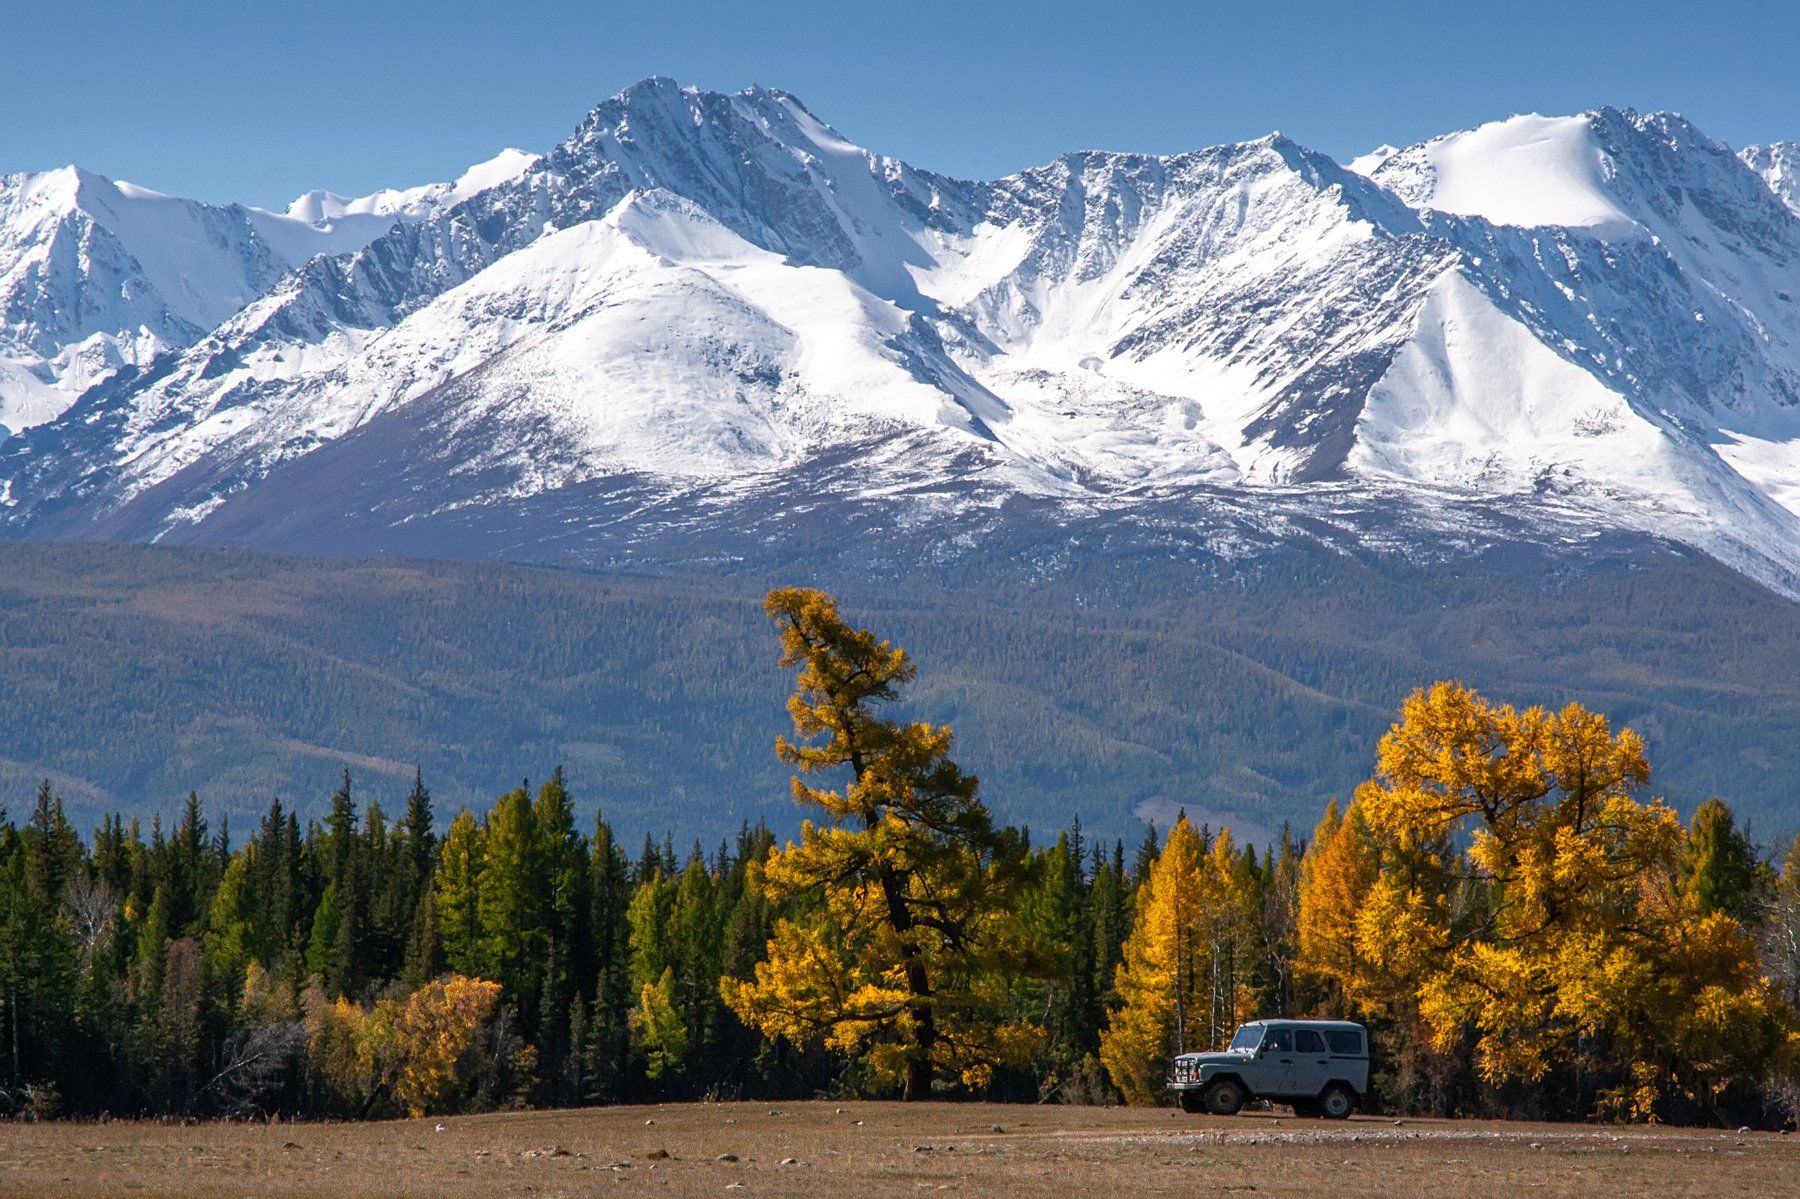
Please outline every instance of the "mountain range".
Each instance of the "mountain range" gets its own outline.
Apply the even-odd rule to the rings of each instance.
[[[0,517],[8,534],[320,549],[344,533],[363,546],[406,553],[504,509],[506,527],[469,551],[567,561],[607,554],[649,503],[716,525],[721,504],[761,514],[793,478],[899,503],[904,519],[942,519],[1021,497],[1060,505],[1216,509],[1219,494],[1262,510],[1267,527],[1336,522],[1371,498],[1398,523],[1475,528],[1458,505],[1507,508],[1558,537],[1585,528],[1637,529],[1687,542],[1791,595],[1800,563],[1800,239],[1790,143],[1735,154],[1676,116],[1605,109],[1570,118],[1518,117],[1343,166],[1280,135],[1168,157],[1085,152],[994,182],[957,181],[857,147],[782,91],[702,92],[652,78],[599,105],[566,141],[538,157],[511,151],[458,184],[352,201],[314,192],[280,215],[174,201],[73,171],[10,179],[0,212],[10,366],[7,409],[44,416],[69,379],[94,383],[65,409],[0,445]],[[584,488],[595,498],[588,536],[567,505]]]
[[[452,182],[349,198],[314,190],[280,212],[175,199],[75,169],[0,178],[0,462],[0,536],[361,556],[472,558],[616,571],[820,578],[980,594],[983,565],[1004,556],[1008,598],[1042,584],[1074,604],[1167,605],[1196,577],[1256,571],[1287,550],[1455,571],[1511,546],[1579,565],[1600,555],[1649,571],[1686,546],[1742,574],[1783,606],[1800,594],[1800,142],[1731,150],[1677,115],[1606,108],[1572,117],[1521,116],[1342,163],[1279,135],[1168,156],[1083,151],[996,181],[952,179],[857,146],[785,92],[757,87],[727,96],[651,78],[598,105],[564,142],[538,155],[510,149]],[[1149,555],[1160,591],[1145,597],[1125,577]]]

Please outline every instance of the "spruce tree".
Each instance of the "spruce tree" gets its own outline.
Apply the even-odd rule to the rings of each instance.
[[[1703,912],[1722,912],[1747,925],[1754,924],[1759,914],[1759,874],[1755,849],[1737,828],[1732,811],[1721,799],[1709,798],[1697,807],[1688,827],[1678,869],[1684,888],[1694,897]]]
[[[632,894],[631,865],[603,817],[597,815],[590,859],[590,929],[593,969],[591,1010],[586,1032],[585,1069],[589,1097],[603,1101],[624,1098],[629,1066],[629,1014],[635,998],[630,980],[630,926],[627,914]]]
[[[575,963],[589,956],[589,866],[586,847],[577,828],[563,770],[559,764],[548,782],[540,787],[533,809],[533,828],[538,841],[537,853],[544,882],[542,929],[542,972],[539,981],[539,1015],[536,1040],[544,1076],[554,1089],[569,1077],[568,1060],[574,1044],[570,1016],[578,1005]],[[574,1097],[557,1089],[553,1096],[564,1103]]]

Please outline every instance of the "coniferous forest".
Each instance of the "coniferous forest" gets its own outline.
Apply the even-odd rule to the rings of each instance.
[[[362,800],[349,773],[319,819],[274,801],[252,828],[230,828],[192,796],[172,828],[111,816],[84,836],[48,782],[0,827],[0,1107],[11,1116],[358,1117],[677,1099],[868,1095],[1084,1103],[1157,1103],[1170,1054],[1218,1047],[1242,1019],[1308,1014],[1365,1020],[1373,1036],[1370,1107],[1396,1112],[1780,1125],[1800,1112],[1800,844],[1756,847],[1722,802],[1703,803],[1686,823],[1647,793],[1650,767],[1638,736],[1581,707],[1513,710],[1449,682],[1415,691],[1380,744],[1367,781],[1310,828],[1258,846],[1183,818],[1133,844],[1091,841],[1077,824],[1048,837],[998,823],[955,758],[950,728],[890,716],[916,671],[906,652],[844,619],[828,594],[783,588],[767,598],[784,667],[793,672],[792,727],[776,744],[806,823],[791,841],[751,825],[723,844],[619,843],[603,816],[584,828],[560,768],[497,797],[485,812],[436,812],[424,777],[396,812]]]

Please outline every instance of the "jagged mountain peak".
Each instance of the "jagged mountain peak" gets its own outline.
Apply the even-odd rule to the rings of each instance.
[[[355,254],[315,256],[182,352],[88,394],[66,418],[0,451],[0,510],[15,533],[255,542],[264,523],[295,533],[326,494],[362,496],[328,523],[372,521],[357,543],[405,546],[413,528],[473,509],[509,513],[508,546],[581,541],[573,496],[647,487],[666,497],[705,484],[708,512],[772,501],[772,481],[825,464],[837,502],[899,505],[910,519],[954,519],[958,505],[1021,492],[1121,510],[1176,494],[1285,505],[1378,493],[1384,503],[1497,505],[1562,529],[1570,513],[1687,539],[1786,587],[1800,565],[1800,485],[1800,324],[1792,310],[1800,225],[1753,169],[1677,116],[1608,108],[1570,117],[1518,116],[1344,165],[1280,134],[1172,155],[1080,151],[994,181],[953,180],[856,145],[787,92],[755,86],[727,95],[653,76],[596,105],[567,139],[533,162],[516,156],[493,182],[394,223]]]
[[[146,366],[155,356],[192,344],[277,288],[286,273],[318,257],[354,253],[390,229],[399,215],[414,220],[523,169],[514,151],[467,171],[456,183],[381,194],[410,211],[379,211],[382,197],[369,198],[368,211],[344,211],[316,221],[235,204],[214,204],[173,196],[72,165],[50,171],[0,176],[0,438],[55,418],[83,392],[122,369]]]

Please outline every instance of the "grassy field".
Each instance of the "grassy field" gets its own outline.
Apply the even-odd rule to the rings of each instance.
[[[731,1190],[785,1196],[891,1196],[951,1192],[980,1196],[1071,1195],[1079,1199],[1237,1192],[1302,1196],[1582,1196],[1774,1196],[1800,1186],[1800,1138],[1714,1131],[1357,1118],[1337,1124],[1266,1114],[1210,1119],[1161,1110],[815,1102],[811,1103],[684,1105],[491,1115],[371,1124],[167,1125],[139,1123],[0,1125],[0,1194],[66,1199],[106,1196],[402,1199],[463,1196],[714,1195]]]

